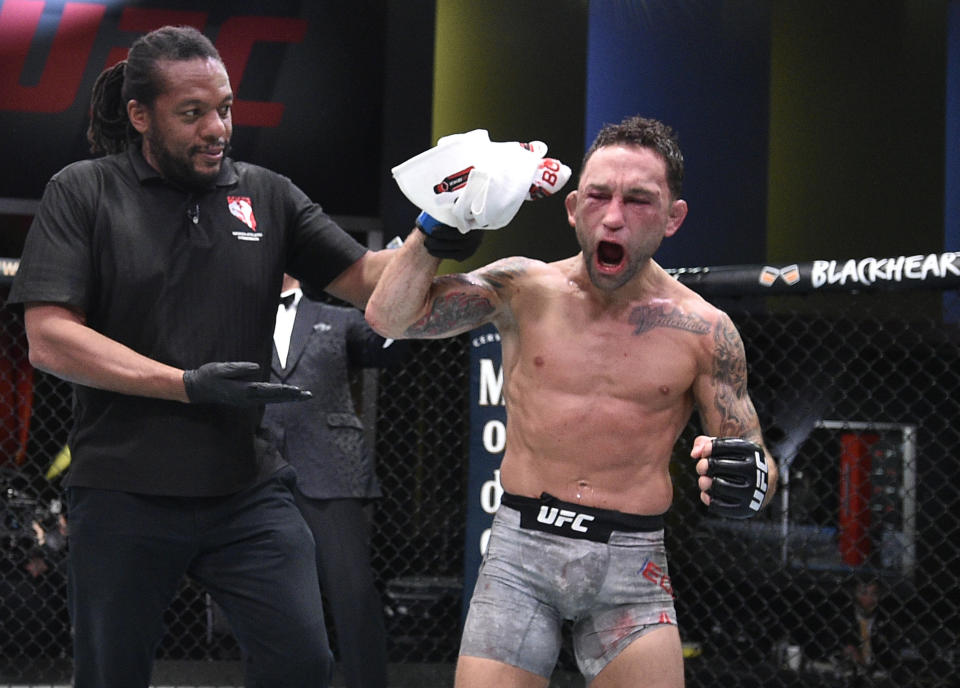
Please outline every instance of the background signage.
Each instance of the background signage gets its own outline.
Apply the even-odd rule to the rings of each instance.
[[[506,439],[506,413],[503,397],[503,378],[500,336],[493,324],[471,331],[470,351],[470,434],[464,567],[463,612],[465,614],[476,580],[478,568],[485,550],[493,515],[499,506],[502,493],[499,478],[499,470]]]
[[[141,34],[165,24],[193,25],[213,40],[226,65],[235,94],[233,158],[263,165],[288,176],[330,214],[373,216],[379,215],[385,28],[385,0],[356,0],[350,3],[253,2],[151,2],[132,5],[113,2],[59,2],[36,0],[4,0],[0,5],[0,132],[0,159],[7,161],[0,171],[0,198],[38,199],[49,177],[66,164],[89,156],[86,134],[90,93],[99,72],[125,57],[131,43]]]

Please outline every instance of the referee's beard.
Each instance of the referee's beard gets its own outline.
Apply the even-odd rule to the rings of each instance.
[[[219,175],[222,166],[222,162],[230,153],[230,140],[219,140],[218,144],[223,145],[223,154],[220,164],[206,172],[198,171],[194,163],[195,156],[200,152],[202,146],[192,146],[183,157],[171,151],[160,134],[155,131],[149,131],[144,134],[160,173],[165,179],[187,190],[205,190],[214,184]]]

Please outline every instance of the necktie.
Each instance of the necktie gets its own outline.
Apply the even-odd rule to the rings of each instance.
[[[295,292],[291,292],[291,293],[281,296],[279,300],[280,305],[287,309],[293,304],[295,296]]]

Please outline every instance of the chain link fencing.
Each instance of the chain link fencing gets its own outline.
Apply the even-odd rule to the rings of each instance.
[[[770,507],[757,518],[743,522],[707,518],[695,500],[695,479],[682,463],[693,439],[695,421],[678,443],[674,477],[678,490],[666,531],[681,631],[688,643],[687,686],[957,686],[958,596],[958,493],[954,480],[960,465],[960,304],[954,291],[937,289],[879,290],[855,281],[828,293],[805,292],[762,299],[730,296],[710,298],[729,313],[742,333],[748,360],[749,386],[770,448],[781,470],[779,490]],[[878,606],[873,615],[857,614],[857,600]],[[864,643],[860,619],[872,625],[870,645]]]
[[[867,289],[857,284],[823,293],[726,289],[706,297],[727,311],[742,333],[748,359],[749,385],[769,445],[781,464],[781,487],[771,507],[750,522],[709,519],[697,499],[696,477],[688,453],[699,427],[695,416],[677,443],[672,468],[676,501],[667,516],[667,547],[685,656],[687,686],[954,686],[958,668],[958,553],[960,504],[955,479],[960,473],[960,304],[954,285],[904,291]],[[462,605],[469,417],[469,336],[415,343],[406,364],[396,369],[355,373],[355,396],[375,448],[384,497],[375,504],[372,547],[377,580],[383,595],[391,664],[455,662]],[[21,315],[16,308],[2,306],[0,373],[0,499],[0,684],[46,685],[69,682],[70,631],[65,602],[66,556],[60,475],[47,477],[66,441],[72,396],[66,383],[28,367]],[[202,589],[186,580],[165,616],[167,630],[158,652],[158,665],[191,662],[208,667],[203,685],[240,685],[237,644]],[[880,601],[867,665],[857,663],[847,645],[864,654],[853,606],[857,584],[876,582]],[[567,641],[551,686],[581,686]]]

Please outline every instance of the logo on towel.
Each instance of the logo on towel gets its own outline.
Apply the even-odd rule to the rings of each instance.
[[[433,187],[434,194],[441,194],[447,192],[455,191],[465,186],[467,182],[469,175],[474,166],[469,167],[446,177],[438,184]]]

